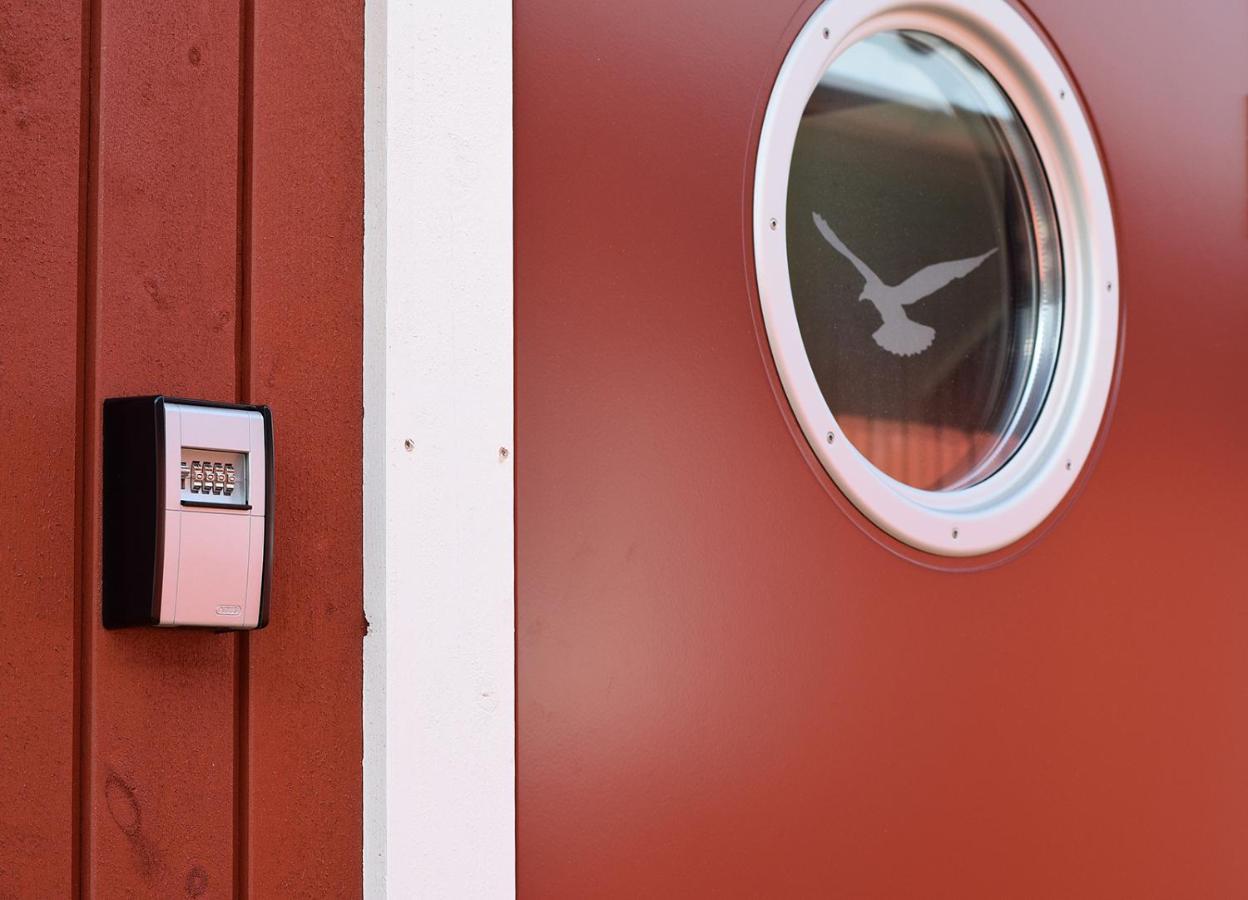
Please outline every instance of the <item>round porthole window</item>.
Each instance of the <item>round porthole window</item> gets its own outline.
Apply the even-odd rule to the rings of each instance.
[[[917,6],[886,0],[829,0],[798,35],[779,74],[764,120],[755,181],[755,254],[764,319],[780,378],[807,440],[842,491],[874,522],[902,541],[934,553],[965,556],[1000,549],[1035,528],[1060,502],[1086,460],[1103,414],[1112,377],[1117,339],[1116,258],[1108,194],[1091,130],[1063,71],[1035,30],[1003,0],[949,0]]]

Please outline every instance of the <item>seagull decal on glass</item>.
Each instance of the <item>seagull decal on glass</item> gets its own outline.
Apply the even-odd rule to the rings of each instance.
[[[866,281],[858,300],[869,300],[883,318],[883,324],[872,334],[876,343],[886,351],[901,356],[912,356],[925,351],[935,339],[935,329],[911,320],[903,308],[936,292],[954,280],[968,275],[980,266],[984,260],[996,252],[996,248],[978,256],[933,264],[921,269],[896,286],[887,285],[847,247],[818,213],[812,213],[816,228],[828,243],[853,264]]]

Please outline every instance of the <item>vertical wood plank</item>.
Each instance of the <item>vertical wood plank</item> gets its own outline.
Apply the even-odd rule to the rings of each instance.
[[[98,149],[94,253],[88,261],[88,380],[93,383],[86,420],[92,437],[86,496],[99,498],[99,403],[108,396],[157,393],[232,401],[235,390],[239,10],[236,2],[144,3],[103,4],[99,24]],[[230,636],[197,631],[141,630],[106,632],[99,626],[99,501],[94,498],[88,555],[94,603],[85,621],[87,770],[84,774],[84,889],[99,897],[229,895],[233,863],[234,641]]]
[[[4,649],[0,663],[0,897],[68,896],[72,889],[74,740],[73,736],[74,672],[78,274],[82,67],[82,4],[31,5],[17,0],[0,2],[0,249],[0,588],[0,628]]]
[[[270,404],[274,411],[277,493],[271,625],[250,636],[249,741],[247,882],[253,896],[357,896],[361,893],[362,617],[361,515],[362,393],[362,163],[363,11],[359,1],[310,5],[286,0],[257,5],[254,24],[254,83],[250,283],[253,401]]]

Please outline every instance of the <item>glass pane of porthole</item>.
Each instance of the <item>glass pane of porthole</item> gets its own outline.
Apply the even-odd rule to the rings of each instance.
[[[788,188],[787,251],[795,312],[812,370],[840,431],[876,467],[896,480],[924,490],[951,490],[984,480],[1003,465],[1027,436],[1044,401],[1056,358],[1061,316],[1061,267],[1056,219],[1038,156],[1013,105],[987,71],[955,46],[929,33],[879,32],[837,55],[809,99],[795,141]]]

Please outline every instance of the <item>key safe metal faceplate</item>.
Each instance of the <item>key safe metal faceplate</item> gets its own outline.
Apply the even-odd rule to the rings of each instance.
[[[103,613],[105,628],[136,626],[183,626],[233,630],[260,628],[267,624],[271,577],[273,484],[271,415],[269,408],[152,396],[108,399],[104,402],[103,557]]]

